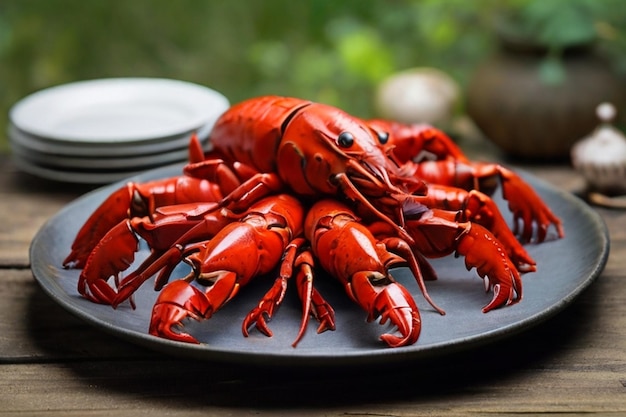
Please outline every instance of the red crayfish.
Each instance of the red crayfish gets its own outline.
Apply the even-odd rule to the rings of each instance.
[[[419,310],[409,291],[392,277],[391,267],[408,266],[426,299],[439,313],[444,314],[429,296],[424,281],[437,276],[427,259],[455,253],[464,256],[467,269],[475,268],[495,295],[483,312],[520,301],[522,294],[521,272],[535,271],[536,265],[521,243],[545,241],[550,225],[563,237],[562,224],[528,184],[513,172],[499,165],[471,162],[443,132],[429,126],[407,126],[379,120],[364,121],[333,107],[294,98],[270,96],[252,99],[233,106],[220,117],[209,138],[214,149],[205,153],[196,139],[190,142],[190,159],[181,176],[142,184],[129,183],[103,202],[78,233],[64,266],[82,268],[78,284],[79,293],[92,301],[116,306],[129,298],[149,277],[157,275],[155,287],[160,292],[153,310],[149,332],[156,336],[196,343],[195,337],[175,329],[185,318],[208,319],[254,277],[275,274],[274,284],[244,319],[241,329],[246,336],[253,326],[268,336],[272,334],[267,323],[285,296],[289,280],[293,279],[302,302],[302,321],[294,345],[303,337],[310,315],[319,321],[318,332],[335,329],[334,310],[314,285],[316,266],[341,282],[349,297],[367,312],[368,320],[391,321],[399,334],[383,334],[380,339],[394,347],[416,343],[421,329]],[[515,218],[512,231],[489,196],[499,184]],[[140,239],[146,241],[151,252],[145,261],[120,279],[120,274],[133,264]],[[190,274],[170,281],[174,269],[182,260],[192,266]]]

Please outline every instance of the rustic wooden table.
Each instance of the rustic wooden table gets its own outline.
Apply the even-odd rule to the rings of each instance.
[[[605,270],[595,283],[564,311],[537,327],[518,336],[480,348],[416,363],[408,363],[400,369],[342,369],[304,372],[204,362],[165,356],[128,343],[88,325],[64,310],[47,296],[32,277],[28,254],[30,241],[45,221],[89,188],[52,183],[19,173],[7,155],[0,156],[0,402],[0,415],[77,415],[84,416],[151,415],[283,415],[368,416],[553,414],[570,415],[591,413],[622,415],[626,407],[626,212],[597,208],[611,232],[611,253]],[[539,177],[573,193],[581,188],[582,180],[568,166],[524,167]]]

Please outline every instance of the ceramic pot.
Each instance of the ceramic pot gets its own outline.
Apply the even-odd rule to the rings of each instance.
[[[597,124],[595,109],[601,102],[611,102],[619,109],[623,108],[624,92],[619,80],[611,70],[609,65],[591,47],[586,45],[569,48],[562,52],[562,63],[565,77],[557,84],[549,84],[542,80],[539,69],[546,57],[547,49],[534,45],[526,45],[502,40],[499,52],[478,68],[469,81],[466,93],[466,108],[468,114],[485,136],[496,144],[508,155],[528,159],[562,159],[569,158],[570,149],[574,143],[590,133]]]

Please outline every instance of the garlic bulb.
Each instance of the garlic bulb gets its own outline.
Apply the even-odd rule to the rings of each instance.
[[[609,103],[603,103],[598,106],[596,111],[601,123],[590,135],[574,145],[571,152],[572,164],[585,178],[592,189],[606,193],[626,193],[626,138],[623,133],[611,125],[616,113],[615,107]]]
[[[382,82],[377,91],[376,104],[381,117],[409,124],[414,123],[426,123],[440,126],[449,124],[456,105],[459,99],[459,88],[455,81],[445,73],[434,68],[425,68],[415,68],[394,74]]]

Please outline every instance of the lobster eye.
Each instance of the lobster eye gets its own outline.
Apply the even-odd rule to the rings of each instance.
[[[343,148],[348,148],[352,146],[354,142],[354,136],[349,132],[343,132],[338,136],[337,141],[338,145]]]
[[[387,143],[389,138],[389,134],[386,132],[377,132],[378,139],[380,143],[381,144],[383,145]]]

